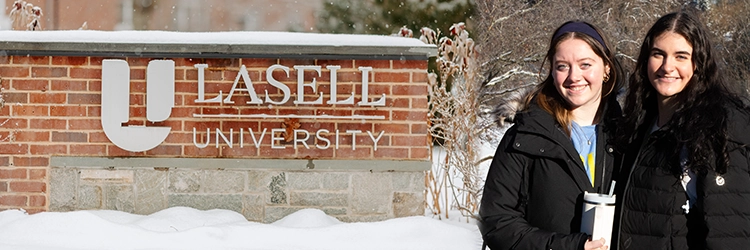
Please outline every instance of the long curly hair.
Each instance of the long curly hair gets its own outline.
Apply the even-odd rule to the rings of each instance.
[[[567,24],[575,22],[581,22],[589,26],[595,30],[603,40],[604,44],[602,44],[594,38],[589,35],[582,32],[567,32],[557,37],[551,39],[545,59],[542,63],[542,69],[547,61],[549,62],[549,67],[547,76],[526,99],[526,108],[535,100],[537,105],[544,110],[553,115],[565,133],[570,137],[570,126],[572,122],[572,117],[569,105],[556,89],[554,84],[554,80],[552,76],[554,57],[560,43],[570,39],[578,39],[584,41],[589,45],[596,55],[603,59],[604,65],[610,66],[609,79],[603,83],[601,101],[596,116],[604,124],[605,132],[612,133],[615,123],[620,114],[619,104],[616,100],[616,96],[622,85],[624,74],[620,62],[615,56],[614,52],[609,45],[607,37],[595,26],[587,22],[579,21],[568,21],[557,28],[553,34],[557,34],[559,30]]]
[[[719,174],[725,173],[729,162],[727,149],[728,135],[727,118],[729,105],[743,106],[739,96],[731,92],[727,85],[727,80],[722,76],[706,29],[698,19],[688,12],[681,11],[664,15],[651,27],[642,43],[635,68],[631,76],[623,110],[623,120],[620,124],[620,132],[617,139],[620,150],[626,150],[627,145],[637,142],[638,133],[651,126],[650,122],[658,115],[657,100],[658,94],[650,82],[647,73],[648,61],[656,38],[667,32],[678,34],[685,38],[692,47],[692,61],[695,70],[693,76],[682,91],[675,96],[678,102],[675,112],[665,126],[666,132],[663,139],[674,142],[676,146],[667,148],[673,166],[678,166],[680,151],[684,147],[687,152],[687,167],[696,172],[701,172],[711,168]]]

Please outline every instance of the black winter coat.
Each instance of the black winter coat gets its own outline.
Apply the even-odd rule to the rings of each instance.
[[[517,122],[506,132],[497,149],[490,167],[486,181],[480,209],[480,230],[487,245],[493,250],[518,249],[582,249],[589,236],[580,232],[583,191],[607,193],[612,179],[613,162],[612,147],[606,143],[607,139],[601,128],[597,129],[596,175],[594,188],[591,185],[580,157],[569,138],[550,114],[533,105],[527,112],[518,115]]]
[[[652,132],[640,145],[635,145],[635,151],[631,149],[623,158],[630,161],[624,163],[623,171],[630,174],[623,191],[618,191],[618,205],[621,212],[619,243],[619,250],[639,249],[750,249],[750,156],[749,152],[750,134],[747,130],[750,126],[750,118],[744,113],[735,110],[729,110],[728,128],[729,138],[728,146],[730,163],[726,174],[718,175],[712,171],[696,175],[698,199],[687,215],[682,207],[688,199],[679,177],[679,160],[669,155],[665,149],[675,149],[674,140],[664,140],[666,132],[662,129]],[[641,128],[641,135],[648,134]],[[632,164],[636,158],[638,163]]]

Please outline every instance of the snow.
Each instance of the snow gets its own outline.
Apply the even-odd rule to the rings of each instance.
[[[0,32],[0,42],[30,42],[53,43],[57,42],[78,43],[98,43],[149,44],[208,44],[231,45],[263,45],[267,44],[280,45],[316,45],[339,46],[365,46],[388,47],[414,47],[435,48],[435,45],[426,44],[415,38],[377,35],[325,34],[316,33],[284,32],[250,31],[226,32],[182,32],[160,31],[111,31],[75,30],[33,31],[35,32],[6,30]]]
[[[173,207],[148,215],[139,215],[113,210],[85,210],[69,212],[44,212],[30,215],[21,210],[8,210],[0,212],[0,249],[9,250],[128,249],[338,249],[426,249],[449,249],[453,250],[470,249],[481,249],[481,237],[474,223],[434,219],[424,216],[397,218],[378,222],[358,223],[345,223],[325,214],[321,210],[309,208],[300,210],[273,223],[266,224],[247,221],[242,215],[234,211],[217,209],[204,211],[186,207]]]

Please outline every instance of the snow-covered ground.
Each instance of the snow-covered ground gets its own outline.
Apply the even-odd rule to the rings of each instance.
[[[343,223],[317,209],[303,209],[271,224],[265,224],[247,221],[241,214],[227,210],[213,210],[203,211],[185,207],[172,207],[147,216],[109,210],[94,210],[67,212],[45,212],[29,215],[19,210],[8,210],[0,212],[0,249],[7,250],[138,249],[313,249],[344,249],[348,250],[369,249],[429,249],[474,250],[481,248],[481,237],[475,225],[470,223],[434,219],[427,216],[399,218],[379,222],[361,223]]]

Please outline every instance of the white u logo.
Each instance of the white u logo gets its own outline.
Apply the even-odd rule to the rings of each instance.
[[[108,59],[102,61],[101,122],[105,135],[116,145],[125,150],[133,152],[140,152],[149,150],[161,144],[170,133],[171,127],[121,126],[129,120],[130,78],[130,68],[126,61],[118,59]],[[153,122],[165,121],[171,114],[171,110],[174,105],[174,60],[154,60],[149,62],[146,73],[146,110],[147,120]]]

